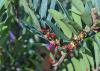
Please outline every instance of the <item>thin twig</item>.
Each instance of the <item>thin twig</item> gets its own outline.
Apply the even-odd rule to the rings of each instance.
[[[57,70],[58,66],[62,63],[66,55],[66,53],[63,53],[61,57],[57,63],[53,65],[55,70]]]

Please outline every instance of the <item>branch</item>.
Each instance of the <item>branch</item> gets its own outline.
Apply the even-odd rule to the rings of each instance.
[[[61,57],[57,63],[53,65],[55,70],[57,70],[58,66],[62,63],[66,55],[67,54],[62,52],[62,56]]]

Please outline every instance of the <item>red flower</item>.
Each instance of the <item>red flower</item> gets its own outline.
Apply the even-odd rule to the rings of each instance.
[[[56,38],[56,34],[55,33],[51,33],[51,37],[54,38]]]
[[[54,41],[50,41],[50,45],[55,45],[55,42]]]
[[[71,44],[67,44],[69,45],[64,45],[63,48],[68,50],[72,50],[73,48]]]
[[[68,44],[67,47],[68,50],[72,50],[73,48],[72,44]]]
[[[55,46],[55,42],[54,41],[50,41],[49,47],[49,51],[54,54]]]

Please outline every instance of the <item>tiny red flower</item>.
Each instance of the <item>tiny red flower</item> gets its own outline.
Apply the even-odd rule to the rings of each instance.
[[[54,41],[50,41],[50,45],[55,45],[55,42]]]
[[[53,54],[54,54],[54,51],[56,47],[55,46],[55,42],[54,41],[50,41],[50,43],[46,45],[47,49]]]
[[[68,44],[67,47],[68,50],[72,50],[73,48],[74,47],[70,44]]]
[[[56,34],[55,33],[51,33],[51,37],[54,38],[56,38]]]

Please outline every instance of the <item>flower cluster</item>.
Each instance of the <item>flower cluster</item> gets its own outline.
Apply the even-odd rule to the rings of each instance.
[[[48,29],[46,28],[42,28],[41,31],[44,35],[45,39],[49,40],[49,44],[46,45],[47,49],[54,54],[55,53],[55,49],[56,51],[60,46],[62,50],[63,49],[66,50],[71,53],[74,47],[76,47],[74,42],[72,42],[68,44],[63,44],[63,40],[62,39],[58,39],[55,33],[50,31],[49,27]],[[58,52],[58,55],[61,55],[61,51],[58,50],[57,54]]]

